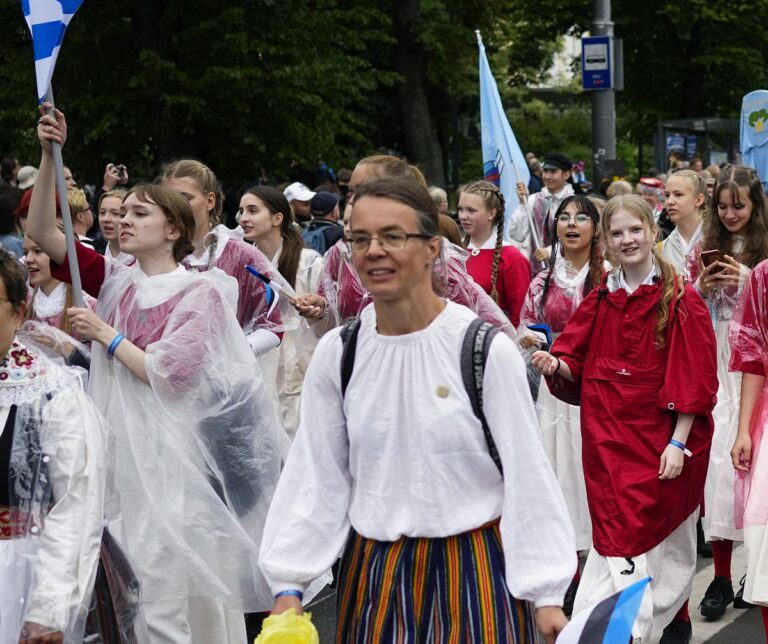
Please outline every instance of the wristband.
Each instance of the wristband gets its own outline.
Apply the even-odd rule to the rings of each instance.
[[[559,373],[561,366],[561,362],[559,358],[560,357],[555,356],[557,361],[557,367],[553,375],[555,374],[559,374]]]
[[[121,342],[125,337],[120,333],[118,333],[107,348],[107,354],[111,357],[113,356],[116,349]]]
[[[303,599],[303,594],[301,591],[293,589],[281,591],[275,594],[276,599],[282,596],[292,596],[297,597],[301,602]]]
[[[686,448],[685,444],[681,442],[674,439],[670,439],[669,444],[674,446],[678,448],[683,451],[686,456],[690,457],[692,456],[692,452]]]

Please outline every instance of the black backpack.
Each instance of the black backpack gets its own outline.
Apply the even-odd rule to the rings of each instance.
[[[462,341],[461,360],[461,369],[464,385],[472,405],[473,411],[481,423],[490,455],[503,477],[503,468],[489,427],[482,409],[483,379],[490,344],[498,329],[476,317],[469,326]],[[345,394],[354,368],[357,339],[360,327],[360,317],[348,319],[341,332],[343,347],[341,362],[341,378],[342,398]]]

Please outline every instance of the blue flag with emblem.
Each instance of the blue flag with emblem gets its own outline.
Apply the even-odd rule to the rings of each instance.
[[[71,19],[84,0],[21,0],[22,9],[32,36],[36,74],[38,99],[41,104],[44,100],[50,85],[57,58],[66,29]]]
[[[479,49],[480,101],[483,162],[484,179],[498,185],[508,206],[505,210],[505,221],[509,218],[518,200],[516,193],[516,182],[523,182],[527,187],[530,177],[528,165],[513,133],[502,104],[496,81],[491,71],[480,32],[476,31]]]
[[[768,90],[757,90],[748,94],[743,98],[741,114],[740,143],[742,154],[742,164],[755,168],[763,185],[768,189]]]

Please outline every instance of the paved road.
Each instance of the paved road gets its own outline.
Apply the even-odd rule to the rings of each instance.
[[[695,580],[691,601],[691,614],[693,626],[693,634],[692,644],[761,644],[765,642],[759,609],[739,610],[729,607],[725,616],[720,620],[713,622],[706,621],[699,613],[697,607],[713,576],[712,559],[699,559],[698,570]],[[333,590],[326,588],[310,607],[312,618],[319,632],[321,644],[333,643],[335,634],[335,594]],[[738,580],[744,572],[744,556],[743,547],[734,548],[733,573]],[[651,644],[657,644],[657,639]]]

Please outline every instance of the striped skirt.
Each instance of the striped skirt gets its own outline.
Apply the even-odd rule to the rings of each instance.
[[[402,538],[395,542],[383,542],[367,539],[352,531],[341,560],[337,594],[337,644],[444,644],[481,643],[534,644],[537,640],[532,606],[513,597],[506,588],[504,558],[498,520],[474,530],[446,538]]]

